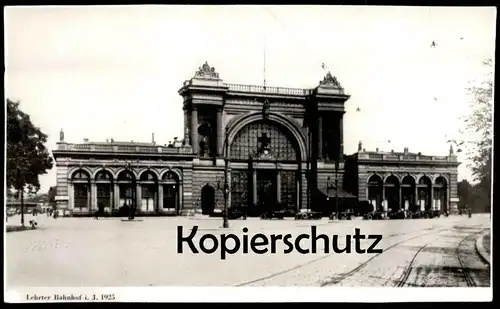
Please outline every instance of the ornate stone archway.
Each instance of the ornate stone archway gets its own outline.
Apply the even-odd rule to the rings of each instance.
[[[261,113],[250,113],[240,117],[229,124],[228,137],[229,146],[228,155],[232,163],[239,162],[239,167],[233,166],[231,172],[231,206],[242,207],[251,206],[256,215],[270,207],[296,210],[300,200],[300,162],[306,158],[305,138],[301,129],[293,120],[278,114],[270,114],[264,120]],[[246,163],[245,167],[241,168],[241,163]]]
[[[281,128],[283,133],[288,134],[290,137],[296,144],[300,160],[306,160],[307,156],[306,138],[304,132],[298,123],[286,116],[274,113],[270,113],[266,121],[267,123],[272,124]],[[236,136],[240,133],[240,131],[250,124],[262,121],[262,113],[258,112],[251,112],[253,113],[248,113],[231,120],[227,125],[228,129],[228,139],[229,145],[231,145]],[[231,152],[229,148],[229,157]]]

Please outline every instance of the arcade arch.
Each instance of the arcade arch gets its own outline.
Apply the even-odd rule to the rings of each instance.
[[[119,206],[122,207],[126,206],[129,207],[136,207],[137,203],[136,197],[137,191],[136,176],[129,170],[122,170],[117,176],[117,181],[119,189]]]
[[[395,211],[399,210],[401,206],[400,197],[400,183],[398,177],[394,175],[389,175],[386,179],[384,183],[385,197],[386,202],[387,200],[387,208],[391,211]]]
[[[90,188],[91,184],[90,179],[90,174],[86,171],[82,169],[74,171],[71,177],[72,188],[73,192],[73,208],[79,209],[81,212],[83,208],[90,208],[91,194]]]
[[[367,185],[368,189],[368,199],[374,210],[378,209],[381,206],[383,198],[383,181],[381,176],[374,174],[374,175],[369,176]]]
[[[418,209],[422,211],[431,209],[431,202],[432,182],[430,178],[428,176],[424,175],[419,178],[417,186],[418,194]]]
[[[446,178],[442,176],[440,176],[436,178],[434,185],[434,189],[433,196],[435,209],[438,210],[448,211],[448,183]]]
[[[140,202],[141,207],[141,211],[149,212],[150,211],[158,211],[158,178],[156,174],[150,170],[146,170],[140,174],[139,180],[139,184],[141,189]]]
[[[110,171],[106,170],[107,169],[103,169],[98,171],[95,175],[95,179],[97,199],[97,207],[99,210],[99,206],[108,207],[115,209],[114,192],[114,185],[113,176]]]
[[[408,211],[408,210],[413,209],[416,203],[416,182],[414,177],[408,174],[402,178],[401,185],[402,203],[401,208]]]
[[[168,171],[162,175],[161,184],[162,196],[162,207],[161,211],[173,212],[178,213],[180,210],[180,187],[179,178],[175,172],[171,171]]]

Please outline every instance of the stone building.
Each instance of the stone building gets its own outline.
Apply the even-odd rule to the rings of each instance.
[[[167,146],[157,145],[153,140],[149,143],[120,142],[116,141],[98,142],[87,141],[79,144],[66,142],[62,130],[59,143],[53,152],[57,165],[57,203],[60,208],[68,208],[75,213],[93,212],[100,205],[116,212],[122,205],[136,205],[139,212],[156,213],[186,214],[195,212],[209,214],[221,210],[224,204],[223,191],[225,158],[229,160],[229,206],[248,207],[249,212],[257,214],[265,207],[279,203],[280,207],[293,210],[308,208],[322,209],[324,200],[332,189],[331,179],[336,179],[338,197],[356,197],[364,201],[374,193],[367,193],[367,177],[373,174],[385,181],[394,179],[387,176],[391,171],[398,180],[405,180],[403,173],[409,173],[416,184],[429,172],[431,182],[444,179],[448,194],[446,203],[456,198],[456,157],[442,159],[435,157],[390,155],[360,151],[352,156],[343,156],[343,125],[344,105],[349,98],[335,77],[328,73],[315,89],[301,89],[244,85],[224,83],[214,68],[205,63],[190,80],[185,81],[179,92],[183,99],[184,123],[184,137]],[[344,158],[352,163],[348,173],[344,173]]]
[[[387,201],[387,207],[391,209],[432,209],[457,211],[458,200],[457,185],[457,168],[459,163],[451,145],[448,156],[427,156],[420,153],[411,153],[407,147],[403,152],[397,152],[366,151],[360,141],[357,153],[346,157],[345,166],[346,181],[343,187],[356,195],[360,201],[367,201],[371,204],[380,207],[383,201]]]

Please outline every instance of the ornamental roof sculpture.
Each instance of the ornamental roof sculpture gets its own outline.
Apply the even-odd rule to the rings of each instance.
[[[206,62],[200,67],[199,68],[197,72],[196,72],[194,77],[196,78],[215,79],[219,79],[219,74],[215,72],[215,68],[209,66],[208,62]]]
[[[335,76],[332,75],[330,71],[326,74],[326,75],[323,80],[319,82],[319,85],[322,86],[333,86],[333,87],[338,89],[343,92],[343,89],[341,85]]]

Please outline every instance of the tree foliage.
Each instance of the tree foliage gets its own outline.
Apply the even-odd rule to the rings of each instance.
[[[48,195],[48,201],[49,205],[55,208],[56,204],[55,198],[56,196],[56,188],[57,187],[53,186],[49,188]]]
[[[493,114],[492,110],[493,100],[493,67],[492,60],[490,59],[483,62],[486,73],[480,82],[472,81],[470,87],[466,90],[470,98],[470,113],[464,117],[465,128],[460,132],[462,137],[460,140],[451,140],[457,146],[459,151],[464,148],[466,149],[466,158],[469,162],[468,166],[471,170],[475,181],[479,182],[480,188],[476,186],[475,190],[484,190],[487,194],[487,198],[488,204],[491,197],[492,140],[493,132],[492,120]],[[471,135],[474,138],[470,139]]]
[[[23,203],[25,193],[36,193],[40,187],[39,176],[45,173],[53,167],[53,161],[45,144],[47,141],[47,136],[36,126],[32,123],[29,115],[20,110],[18,102],[7,99],[7,166],[6,170],[7,186],[9,190],[13,189],[16,193],[16,197],[21,198],[21,203]],[[22,215],[20,223],[24,224],[24,218]],[[21,212],[23,213],[23,205],[21,205]]]

